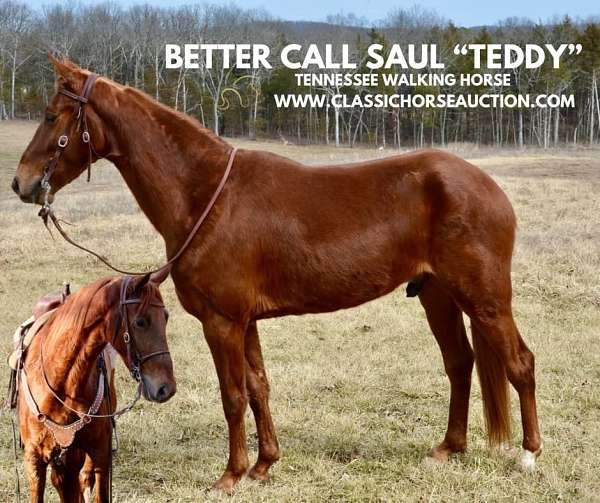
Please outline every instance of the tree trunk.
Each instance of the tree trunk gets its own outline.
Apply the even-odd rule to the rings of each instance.
[[[214,129],[213,127],[214,132],[218,137],[219,135],[219,123],[218,104],[218,100],[215,100],[214,103],[213,107],[213,111]]]
[[[590,107],[590,117],[589,138],[589,142],[590,146],[593,145],[594,138],[595,116],[595,112],[594,107],[595,99],[596,79],[595,70],[592,74],[591,100]]]
[[[329,145],[329,96],[327,99],[327,104],[325,110],[325,141],[326,145]]]
[[[521,109],[519,109],[518,114],[518,144],[520,148],[523,148],[524,144],[523,120],[523,113]]]
[[[155,49],[155,98],[158,102],[159,100],[159,62],[158,49]]]
[[[187,113],[187,87],[185,74],[184,73],[183,84],[183,113]]]
[[[558,107],[555,111],[554,133],[554,144],[555,148],[558,145],[559,141],[559,134],[560,114],[560,110]]]
[[[17,58],[17,45],[15,42],[15,45],[12,57],[11,80],[11,113],[10,115],[11,119],[15,119],[15,110],[16,88],[16,72],[17,68],[16,64]]]
[[[339,119],[339,109],[338,107],[334,107],[335,121],[335,147],[339,147],[340,143],[340,139],[339,134],[340,136]]]

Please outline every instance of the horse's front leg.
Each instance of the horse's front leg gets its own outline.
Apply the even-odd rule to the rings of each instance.
[[[246,381],[251,408],[254,414],[257,430],[259,446],[258,458],[256,463],[248,473],[251,478],[262,481],[269,481],[269,476],[268,472],[270,468],[280,457],[280,451],[269,407],[269,385],[264,365],[256,322],[252,321],[247,328],[245,341],[246,369]]]
[[[229,458],[227,466],[223,474],[212,488],[230,493],[236,484],[245,474],[249,466],[244,420],[245,413],[248,401],[246,393],[246,366],[244,346],[244,341],[247,324],[229,320],[215,313],[211,313],[202,320],[205,337],[210,348],[218,375],[224,411],[229,431]]]
[[[33,503],[43,503],[46,479],[47,464],[36,451],[29,449],[25,449],[24,458],[30,490],[30,501]]]
[[[79,480],[80,488],[83,498],[84,503],[91,503],[92,499],[92,495],[94,487],[95,482],[94,467],[93,462],[90,456],[86,455],[85,463],[79,475]]]

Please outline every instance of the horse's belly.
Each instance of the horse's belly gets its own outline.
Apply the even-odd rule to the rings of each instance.
[[[412,254],[402,253],[397,250],[395,254],[369,254],[365,256],[343,257],[334,257],[326,262],[310,260],[304,263],[304,272],[297,271],[288,278],[277,281],[278,287],[269,292],[265,292],[263,305],[272,313],[296,314],[326,312],[353,307],[385,295],[404,283],[421,274],[430,271],[429,265],[420,258]]]

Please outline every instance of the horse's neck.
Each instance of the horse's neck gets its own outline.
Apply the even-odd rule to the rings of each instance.
[[[104,326],[96,326],[86,334],[74,334],[69,331],[65,331],[45,341],[42,333],[37,350],[43,353],[43,369],[39,366],[40,381],[44,380],[42,372],[44,372],[49,383],[57,394],[65,399],[66,403],[71,406],[81,404],[90,404],[95,397],[97,377],[96,363],[107,342]],[[94,382],[90,382],[93,377]]]
[[[99,104],[105,124],[113,136],[112,142],[116,142],[118,154],[108,158],[116,165],[139,205],[154,226],[162,235],[169,246],[182,240],[193,224],[193,219],[208,202],[219,181],[225,167],[230,146],[203,127],[196,121],[171,110],[139,94],[122,94],[119,98],[127,104],[117,110],[109,110],[110,104]]]

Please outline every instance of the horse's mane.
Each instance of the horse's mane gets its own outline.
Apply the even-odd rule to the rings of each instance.
[[[119,289],[122,278],[103,278],[83,287],[69,296],[48,321],[49,328],[48,337],[63,336],[68,333],[74,339],[87,328],[97,321],[99,317],[104,317],[108,312],[119,300]],[[149,281],[138,295],[141,301],[137,312],[145,312],[153,301],[161,300],[159,288]],[[111,283],[115,283],[113,288],[110,288]]]
[[[127,86],[116,83],[111,80],[105,79],[112,85],[116,87],[127,96],[131,98],[145,110],[155,117],[160,118],[160,125],[166,125],[171,124],[185,132],[193,134],[194,129],[198,131],[196,137],[229,149],[229,144],[210,129],[205,126],[197,119],[189,115],[174,109],[156,100],[144,92],[131,86]]]
[[[109,294],[110,289],[106,288],[115,278],[103,278],[81,288],[67,297],[65,301],[48,320],[49,331],[47,337],[51,338],[68,333],[74,338],[84,330],[88,326],[95,321],[97,313],[105,313],[109,308],[113,300]]]

